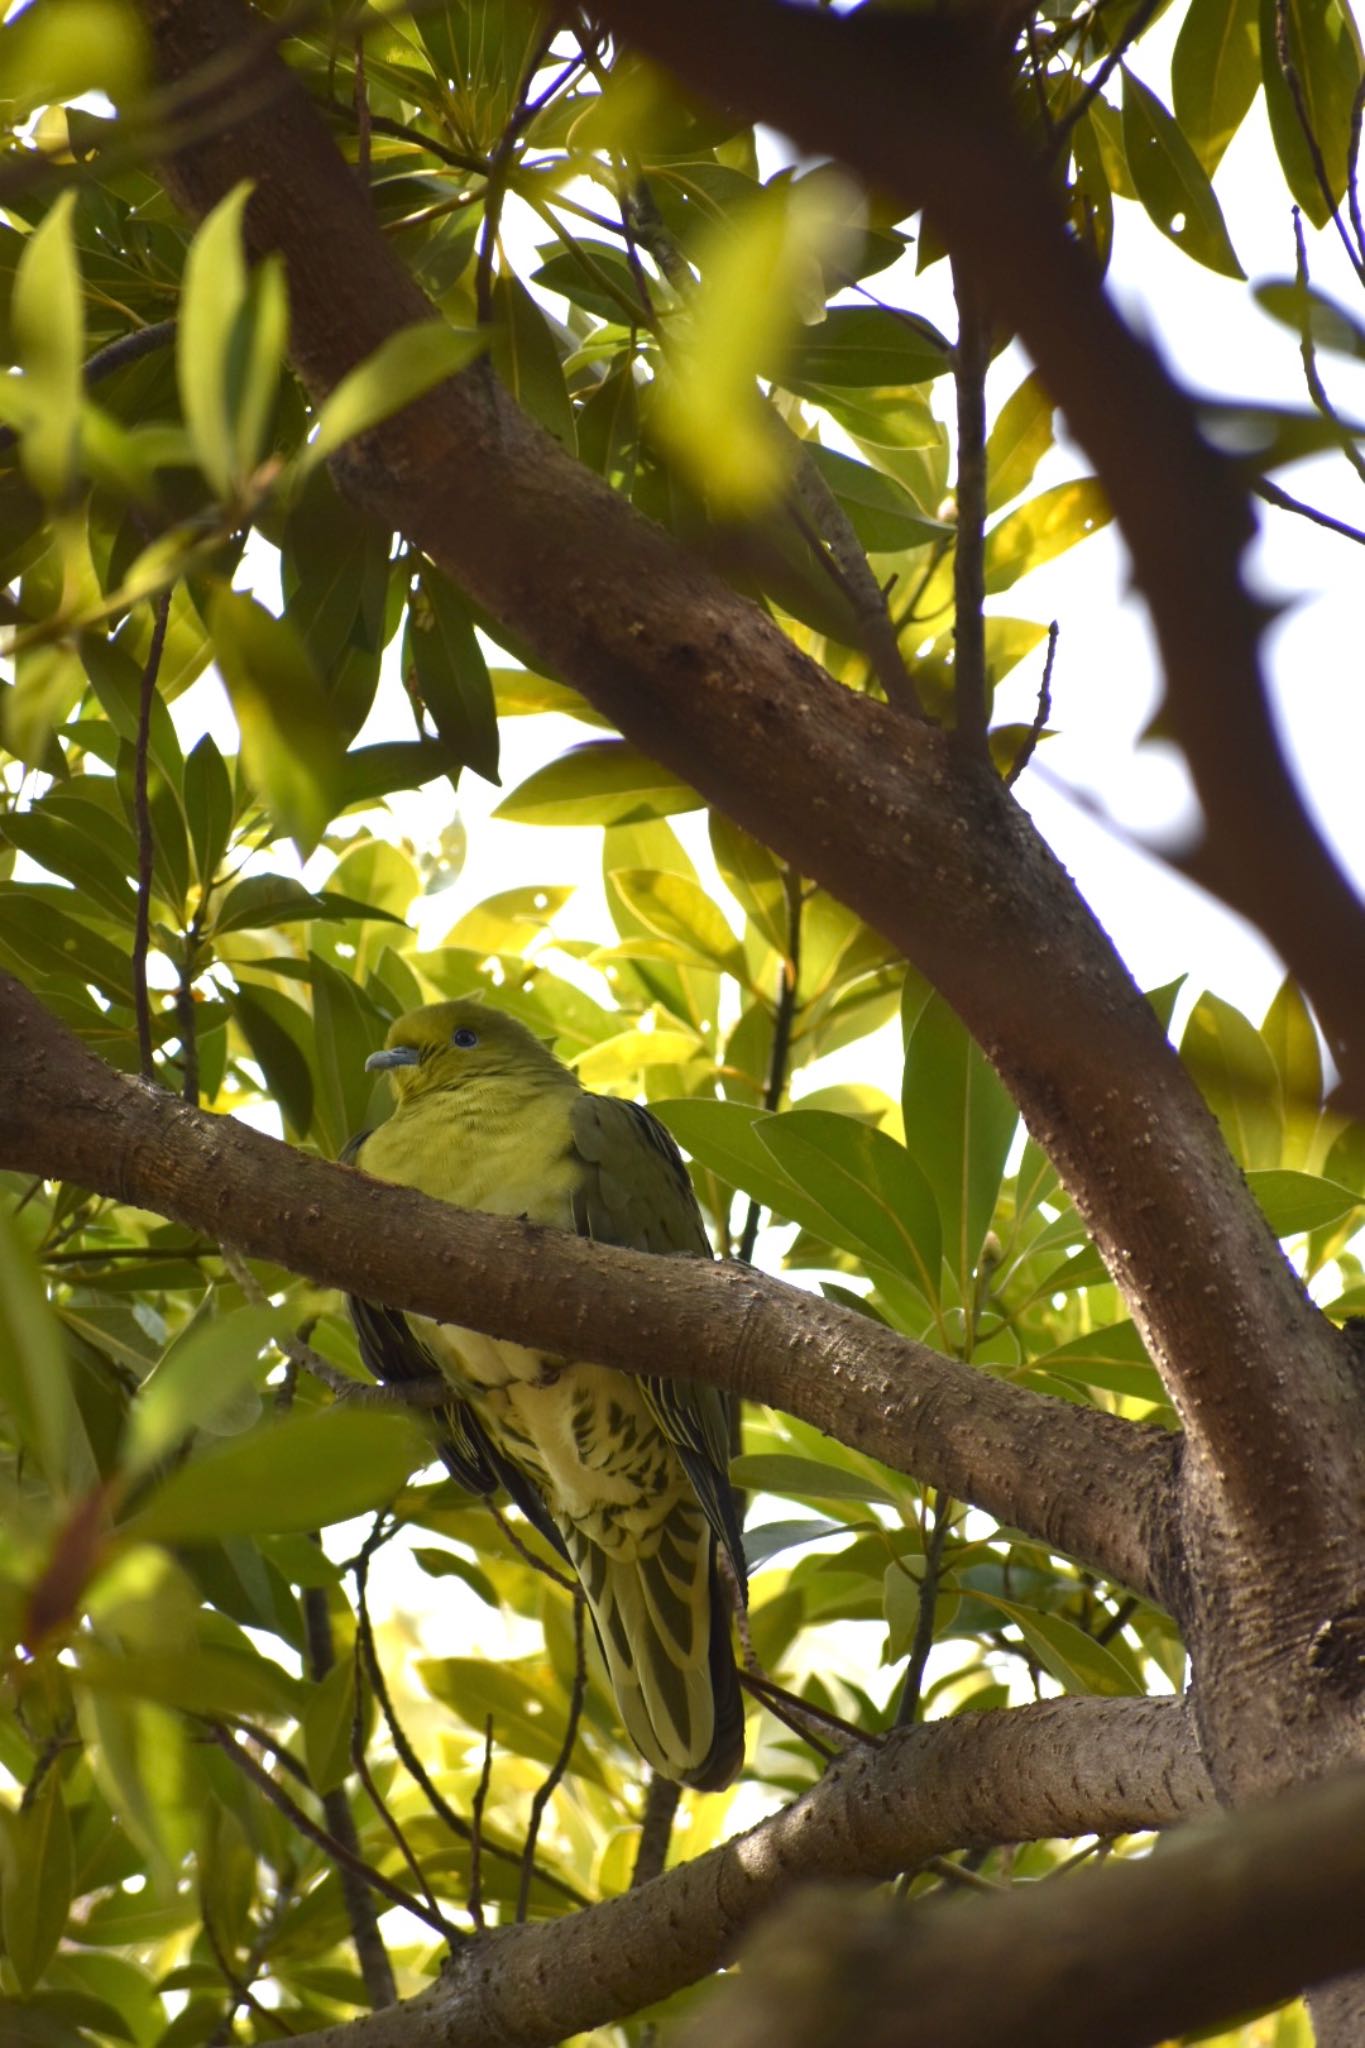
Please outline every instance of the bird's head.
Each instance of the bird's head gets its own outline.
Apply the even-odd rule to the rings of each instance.
[[[398,1018],[388,1030],[384,1049],[368,1056],[366,1068],[389,1071],[400,1101],[430,1092],[456,1089],[495,1077],[534,1078],[541,1087],[551,1075],[567,1085],[577,1085],[566,1068],[522,1023],[480,1001],[467,999],[423,1006]]]

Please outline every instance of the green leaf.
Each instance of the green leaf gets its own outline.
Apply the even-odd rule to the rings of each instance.
[[[275,618],[247,594],[220,588],[209,601],[209,625],[218,662],[229,691],[241,733],[242,757],[249,780],[277,827],[292,836],[304,856],[313,851],[340,803],[344,751],[322,684],[288,621]]]
[[[1349,311],[1323,292],[1292,279],[1264,281],[1253,286],[1253,295],[1264,311],[1301,337],[1306,327],[1312,346],[1316,349],[1325,349],[1358,360],[1365,360],[1365,326]]]
[[[119,102],[140,83],[145,69],[145,40],[136,8],[122,0],[63,0],[58,10],[32,6],[13,16],[0,32],[0,79],[4,79],[6,124],[16,128],[37,109],[97,91]]]
[[[1239,1011],[1208,992],[1200,998],[1190,1016],[1179,1051],[1220,1124],[1232,1152],[1244,1169],[1277,1167],[1280,1163],[1282,1135],[1279,1080],[1271,1054],[1259,1033]]]
[[[520,953],[536,934],[547,929],[558,912],[574,893],[574,887],[530,886],[497,893],[466,912],[444,937],[443,945],[459,947],[483,955]]]
[[[931,1189],[942,1224],[945,1256],[966,1298],[994,1211],[1010,1147],[1018,1124],[1018,1112],[992,1067],[947,1003],[911,972],[907,974],[902,1007],[906,1046],[902,1101],[906,1146]]]
[[[1342,0],[1260,0],[1260,53],[1271,132],[1284,175],[1293,197],[1316,227],[1324,227],[1330,216],[1328,193],[1333,205],[1340,204],[1346,189],[1350,160],[1352,112],[1362,73],[1361,43],[1354,19]],[[1298,83],[1300,107],[1282,65],[1279,50],[1281,8],[1287,56]],[[1320,182],[1304,125],[1312,136],[1326,176],[1328,194]]]
[[[253,1651],[231,1650],[214,1645],[181,1645],[173,1650],[130,1648],[117,1652],[83,1641],[74,1673],[82,1684],[101,1694],[124,1696],[195,1714],[297,1715],[303,1691],[299,1681],[269,1659]]]
[[[1218,273],[1241,280],[1245,275],[1231,245],[1217,198],[1196,154],[1172,116],[1153,93],[1124,66],[1123,73],[1123,129],[1125,150],[1138,194],[1152,222],[1184,252]]]
[[[742,1190],[785,1219],[801,1224],[827,1241],[837,1241],[838,1225],[811,1193],[791,1180],[760,1140],[758,1128],[769,1113],[745,1104],[688,1098],[652,1101],[651,1107],[685,1149],[702,1166],[717,1174],[724,1183]]]
[[[337,1661],[313,1688],[302,1718],[304,1744],[309,1776],[316,1791],[322,1795],[341,1786],[349,1772],[352,1733],[354,1722],[356,1697],[354,1657],[346,1656]]]
[[[898,1561],[892,1560],[886,1565],[883,1577],[883,1608],[888,1626],[888,1638],[885,1655],[888,1662],[899,1662],[908,1655],[917,1630],[921,1606],[921,1588]]]
[[[39,1273],[27,1245],[4,1212],[0,1210],[0,1269],[6,1277],[0,1291],[0,1404],[7,1410],[20,1445],[58,1495],[74,1496],[86,1492],[97,1480],[95,1461],[73,1393],[68,1356],[61,1326],[46,1300]]]
[[[265,1346],[289,1332],[295,1318],[286,1307],[248,1306],[208,1319],[196,1318],[174,1343],[141,1386],[131,1406],[120,1460],[128,1476],[140,1474],[171,1450],[193,1429],[213,1431],[240,1408],[241,1397],[262,1371],[260,1355]]]
[[[197,876],[202,891],[208,888],[215,877],[230,839],[234,813],[232,786],[223,758],[211,735],[204,732],[185,761],[184,780],[185,813],[189,823]]]
[[[476,1658],[456,1657],[421,1661],[417,1670],[431,1694],[454,1712],[464,1724],[482,1737],[491,1714],[495,1752],[500,1747],[549,1767],[559,1759],[564,1728],[564,1699],[557,1688],[537,1686],[521,1668],[509,1664],[495,1665]],[[569,1767],[574,1774],[601,1785],[603,1774],[579,1734]]]
[[[1306,1001],[1291,977],[1285,977],[1261,1026],[1261,1034],[1273,1058],[1279,1078],[1283,1133],[1281,1163],[1288,1168],[1311,1170],[1321,1162],[1315,1155],[1327,1143],[1323,1109],[1324,1078],[1317,1031]]]
[[[991,429],[986,448],[988,474],[987,511],[994,512],[1028,488],[1039,462],[1053,444],[1053,417],[1056,406],[1036,372],[1031,372],[1006,402]]]
[[[733,1483],[748,1490],[801,1499],[856,1501],[902,1507],[904,1501],[870,1473],[860,1473],[787,1453],[750,1453],[733,1458],[729,1472]]]
[[[297,1140],[308,1135],[313,1121],[314,1088],[309,1052],[314,1042],[313,1022],[305,1011],[278,990],[260,987],[228,989],[225,999],[247,1042],[251,1057],[261,1069],[268,1094],[282,1110],[287,1132]]]
[[[972,1587],[972,1595],[1005,1614],[1019,1630],[1041,1664],[1068,1693],[1114,1697],[1131,1696],[1141,1690],[1119,1659],[1073,1624],[1060,1617],[1004,1600]]]
[[[641,1069],[653,1066],[681,1066],[702,1055],[706,1049],[698,1037],[681,1030],[657,1029],[651,1031],[632,1029],[601,1041],[578,1056],[574,1063],[576,1072],[585,1086],[598,1090],[618,1089],[631,1082]]]
[[[569,451],[577,452],[574,417],[558,349],[547,319],[527,289],[514,274],[504,273],[495,280],[493,291],[494,327],[492,337],[492,361],[501,381],[520,405]]]
[[[869,552],[898,552],[951,538],[954,530],[949,524],[926,517],[913,497],[903,486],[881,471],[811,441],[801,444],[805,457],[813,464],[844,510],[862,547]]]
[[[820,323],[802,328],[790,352],[780,380],[790,388],[824,385],[839,387],[899,387],[919,384],[944,374],[951,367],[951,349],[947,339],[926,320],[885,306],[832,307]]]
[[[1190,0],[1173,52],[1171,67],[1174,117],[1207,175],[1211,177],[1252,103],[1261,81],[1258,14],[1258,0]]]
[[[823,1518],[771,1522],[746,1528],[744,1536],[745,1554],[750,1576],[788,1551],[836,1536],[847,1536],[848,1524]]]
[[[589,237],[572,238],[569,249],[556,244],[544,245],[539,253],[546,257],[530,282],[561,295],[604,321],[617,325],[650,325],[648,309],[642,302],[639,284],[621,248]]]
[[[401,330],[384,341],[366,361],[345,376],[318,410],[317,430],[297,461],[296,474],[300,480],[318,463],[330,458],[350,439],[371,429],[467,366],[488,346],[487,334],[454,328],[441,321],[428,321]]]
[[[498,784],[499,737],[496,708],[489,673],[467,602],[454,584],[429,565],[422,568],[409,612],[404,662],[405,671],[414,671],[421,697],[431,715],[442,743],[457,757],[490,782]]]
[[[623,740],[602,740],[580,744],[532,774],[499,804],[493,816],[516,823],[558,826],[630,823],[700,808],[701,798],[668,770],[647,759]]]
[[[749,919],[779,956],[785,957],[790,943],[788,902],[782,867],[770,850],[719,811],[709,813],[711,848],[721,876]]]
[[[309,967],[313,990],[315,1098],[318,1119],[325,1145],[334,1157],[367,1120],[373,1092],[373,1079],[365,1070],[366,1057],[382,1043],[386,1023],[368,996],[347,976],[339,973],[316,954],[309,955]]]
[[[451,1576],[458,1577],[490,1607],[497,1608],[501,1605],[497,1591],[488,1577],[479,1567],[456,1552],[426,1547],[415,1547],[412,1554],[414,1562],[429,1576],[436,1578]]]
[[[404,1416],[334,1408],[320,1413],[291,1415],[195,1457],[172,1473],[119,1531],[126,1541],[185,1542],[230,1536],[309,1531],[380,1506],[393,1496],[409,1473],[428,1455],[429,1445],[420,1431]]]
[[[1166,1403],[1167,1397],[1159,1373],[1147,1355],[1140,1333],[1129,1319],[1090,1331],[1055,1349],[1041,1353],[1031,1361],[1031,1370],[1037,1374],[1155,1403]]]
[[[610,877],[630,911],[650,931],[674,943],[695,964],[725,972],[742,981],[748,979],[743,952],[720,909],[697,883],[686,876],[646,869],[613,869]]]
[[[931,1303],[939,1298],[943,1250],[939,1213],[931,1185],[909,1153],[886,1134],[859,1121],[827,1112],[797,1110],[764,1119],[757,1127],[757,1137],[793,1182],[817,1192],[819,1203],[837,1227],[836,1241],[877,1263],[907,1274]]]
[[[1019,578],[1088,537],[1109,521],[1112,513],[1099,483],[1093,478],[1082,478],[1047,489],[996,523],[984,537],[984,573],[986,594],[994,594],[1013,585]]]
[[[22,396],[25,414],[20,445],[24,466],[34,486],[48,498],[58,499],[65,493],[75,462],[83,397],[84,322],[81,278],[72,229],[75,194],[69,190],[60,195],[37,228],[27,238],[17,266],[10,312],[15,351],[24,373]]]
[[[242,339],[240,324],[247,300],[248,283],[242,240],[242,222],[252,185],[243,180],[230,191],[203,221],[188,254],[178,312],[176,348],[177,376],[182,407],[202,470],[219,498],[230,498],[242,479],[235,408],[234,357]]]
[[[73,1887],[73,1856],[71,1834],[58,1769],[48,1769],[31,1804],[11,1816],[0,1840],[5,1862],[3,1890],[0,1894],[0,1926],[8,1959],[23,1991],[30,1992],[43,1976],[58,1947],[70,1909]]]
[[[1247,1181],[1277,1237],[1285,1238],[1335,1223],[1362,1205],[1362,1197],[1338,1182],[1300,1171],[1274,1169],[1248,1172]]]

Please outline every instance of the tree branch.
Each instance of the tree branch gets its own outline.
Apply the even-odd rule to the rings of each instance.
[[[1340,1776],[1256,1809],[1192,1828],[1175,1846],[1143,1861],[1118,1861],[1065,1885],[1031,1884],[972,1906],[882,1906],[822,1892],[797,1898],[744,1952],[742,1970],[705,2004],[677,2038],[677,2048],[763,2048],[779,2035],[788,2048],[822,2048],[833,2039],[857,2040],[861,2048],[904,2048],[907,2012],[915,2015],[915,2036],[940,2048],[971,2048],[985,2040],[1007,2040],[1015,2048],[1142,2048],[1274,2002],[1365,1962],[1365,1926],[1359,1906],[1365,1879],[1365,1775]]]
[[[631,1371],[689,1376],[785,1408],[863,1450],[981,1507],[1157,1599],[1173,1572],[1169,1548],[1178,1439],[1016,1388],[750,1268],[593,1245],[573,1234],[449,1206],[304,1154],[227,1117],[210,1115],[104,1066],[8,976],[0,975],[0,1163],[75,1182],[217,1234],[228,1226],[238,1249],[375,1300]]]
[[[307,2048],[411,2048],[415,2039],[450,2048],[536,2048],[629,2014],[710,1972],[730,1957],[742,1933],[798,1884],[813,1880],[885,1879],[946,1849],[1086,1833],[1117,1834],[1165,1826],[1207,1806],[1211,1796],[1189,1734],[1185,1707],[1178,1701],[1071,1699],[1001,1713],[968,1715],[898,1732],[880,1749],[843,1757],[802,1800],[742,1836],[594,1909],[553,1922],[509,1927],[462,1949],[436,1988],[395,2010],[301,2037]]]
[[[1018,333],[1101,477],[1127,541],[1161,644],[1172,721],[1195,778],[1209,834],[1204,870],[1224,899],[1261,926],[1315,1002],[1333,1053],[1357,1103],[1365,1101],[1365,908],[1319,835],[1281,753],[1257,656],[1262,611],[1242,585],[1240,562],[1253,528],[1244,488],[1198,433],[1194,412],[1152,352],[1122,323],[1084,252],[1069,236],[1041,165],[1023,145],[1007,99],[1002,66],[973,16],[837,14],[762,0],[605,0],[603,16],[697,91],[785,129],[808,149],[830,151],[911,210],[926,205],[957,262],[989,292],[992,306]]]
[[[357,502],[404,532],[496,617],[512,622],[537,661],[587,695],[644,752],[661,761],[903,948],[966,1021],[1047,1148],[1108,1262],[1194,1436],[1238,1503],[1259,1550],[1290,1553],[1301,1535],[1298,1503],[1308,1468],[1322,1482],[1318,1428],[1350,1396],[1342,1342],[1305,1301],[1200,1098],[1098,926],[1024,814],[985,763],[965,759],[951,738],[836,685],[757,609],[551,441],[501,390],[485,363],[397,415],[338,459],[339,475]],[[1270,864],[1274,895],[1289,880],[1293,958],[1320,902],[1325,928],[1344,929],[1340,883],[1319,888],[1315,838],[1256,735],[1268,734],[1255,654],[1258,617],[1238,583],[1238,557],[1250,525],[1243,496],[1153,357],[1125,330],[1069,240],[1039,174],[1013,141],[1010,114],[978,39],[948,17],[833,15],[705,0],[698,10],[612,5],[682,69],[732,62],[737,93],[859,163],[889,189],[930,193],[941,228],[989,283],[992,306],[1016,324],[1101,469],[1156,609],[1175,702],[1190,707],[1192,757],[1214,755],[1238,819],[1250,791],[1254,847],[1244,872],[1252,881]],[[294,365],[315,395],[322,396],[395,330],[430,317],[430,307],[372,220],[351,175],[298,85],[282,85],[262,116],[196,142],[167,171],[182,204],[197,215],[248,174],[255,178],[246,234],[254,252],[279,248],[289,271]],[[247,33],[239,0],[145,0],[158,64],[173,78]],[[1327,948],[1356,1001],[1357,955],[1365,948]],[[1304,960],[1325,1018],[1347,987],[1327,988]],[[774,66],[768,32],[781,29],[785,61]],[[960,1497],[975,1498],[956,1478],[934,1475]]]

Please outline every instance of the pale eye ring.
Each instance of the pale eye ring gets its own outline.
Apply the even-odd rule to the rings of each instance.
[[[472,1029],[467,1027],[459,1027],[452,1035],[452,1044],[461,1049],[470,1049],[478,1044],[478,1034]]]

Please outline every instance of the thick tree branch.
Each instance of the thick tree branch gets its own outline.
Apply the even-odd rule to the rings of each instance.
[[[876,925],[944,992],[993,1060],[1079,1203],[1197,1440],[1202,1440],[1260,1547],[1288,1554],[1300,1533],[1298,1498],[1319,1450],[1322,1407],[1353,1399],[1340,1340],[1311,1308],[1264,1225],[1201,1100],[1072,884],[987,765],[966,760],[950,739],[834,684],[764,616],[558,447],[504,395],[486,365],[450,382],[352,448],[340,467],[351,494],[421,547],[637,743]],[[1100,459],[1147,574],[1174,578],[1160,600],[1170,662],[1184,685],[1212,668],[1255,686],[1255,620],[1235,581],[1246,506],[1192,429],[1184,403],[1111,312],[1025,170],[997,176],[1011,126],[972,47],[970,63],[949,21],[875,18],[929,39],[915,62],[859,84],[875,116],[895,94],[894,133],[945,135],[943,161],[913,145],[943,225],[981,269],[998,241],[1003,268],[990,272],[991,302],[1012,319],[1031,295],[1034,256],[1049,314],[1028,313],[1035,354]],[[271,94],[268,114],[184,150],[167,173],[187,209],[202,214],[246,173],[256,180],[246,226],[255,250],[282,249],[289,270],[294,364],[319,396],[396,329],[430,316],[429,305],[387,245],[315,112],[296,88]],[[145,0],[158,62],[171,79],[252,32],[238,0]],[[835,35],[825,99],[850,107],[844,17],[780,15],[784,38],[801,23]],[[1164,507],[1206,506],[1197,545]],[[715,51],[731,48],[730,13],[706,3]],[[804,77],[798,34],[792,61],[764,72]],[[1051,332],[1076,311],[1079,341]],[[1151,414],[1136,437],[1111,422]],[[870,166],[894,185],[900,164]]]
[[[659,1257],[593,1245],[565,1232],[453,1208],[296,1151],[228,1117],[213,1116],[105,1067],[8,976],[0,974],[0,1038],[8,1051],[0,1079],[0,1164],[73,1182],[221,1235],[228,1227],[236,1249],[288,1265],[320,1283],[622,1369],[693,1377],[780,1407],[1157,1598],[1172,1581],[1171,1537],[1177,1438],[1013,1387],[745,1266]]]
[[[1024,146],[1011,112],[988,9],[952,15],[839,14],[764,0],[607,0],[602,15],[710,98],[782,127],[809,149],[830,151],[911,210],[924,205],[959,263],[978,278],[996,312],[1017,331],[1109,493],[1161,643],[1172,723],[1191,766],[1206,818],[1200,877],[1263,929],[1313,998],[1353,1100],[1365,1104],[1365,906],[1321,839],[1287,768],[1272,719],[1257,652],[1262,612],[1241,584],[1240,561],[1253,527],[1245,491],[1199,435],[1193,411],[1152,352],[1122,323],[1082,248],[1068,235],[1042,165]]]
[[[536,2048],[639,2010],[724,1963],[745,1930],[802,1881],[886,1879],[948,1848],[1088,1833],[1117,1834],[1164,1826],[1207,1806],[1211,1796],[1179,1701],[1069,1699],[1007,1712],[964,1716],[898,1732],[878,1751],[860,1750],[839,1761],[799,1802],[735,1840],[586,1912],[550,1923],[507,1928],[462,1949],[434,1990],[392,2011],[300,2038],[307,2048]]]
[[[832,2040],[856,2040],[861,2048],[904,2048],[907,2014],[914,2014],[914,2038],[949,2048],[1005,2039],[1015,2048],[1144,2048],[1284,1998],[1365,1962],[1365,1775],[1332,1779],[1257,1809],[1197,1826],[1149,1860],[1114,1863],[1062,1885],[1036,1883],[976,1904],[878,1908],[844,1894],[799,1896],[744,1951],[744,1968],[702,2008],[677,2040],[677,2048],[763,2048],[776,2037],[788,2048],[824,2048]]]

